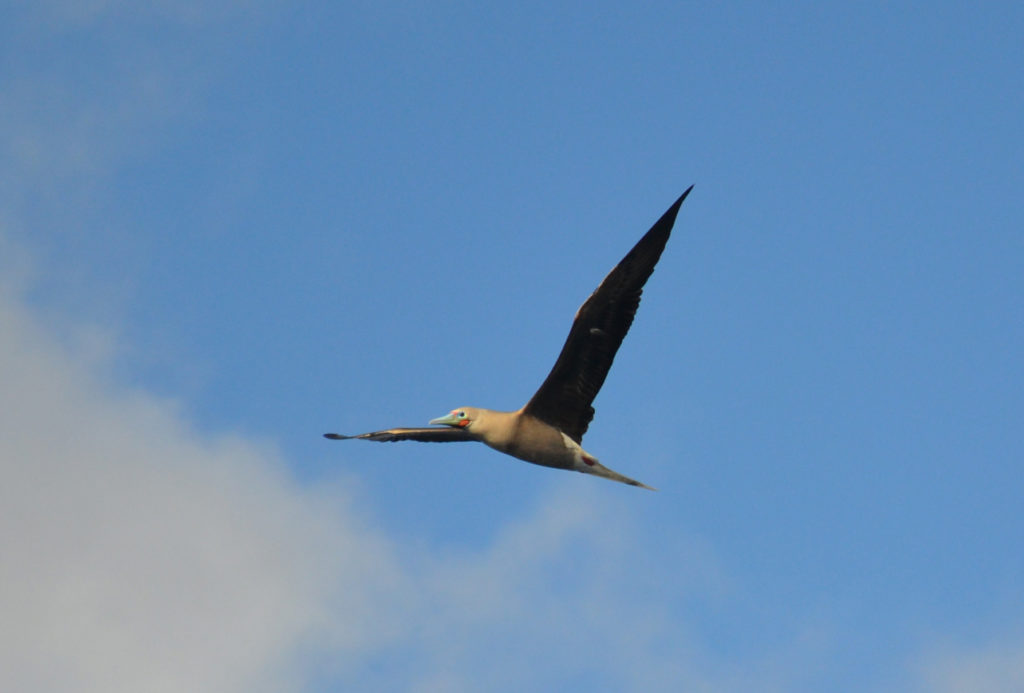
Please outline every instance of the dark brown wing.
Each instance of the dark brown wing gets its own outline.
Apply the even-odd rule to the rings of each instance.
[[[577,312],[573,325],[556,363],[544,382],[526,406],[524,412],[554,426],[580,444],[594,413],[592,403],[605,380],[616,353],[631,325],[640,302],[643,287],[659,259],[668,239],[680,206],[691,190],[691,185],[673,204],[603,281]]]
[[[323,437],[334,440],[360,439],[383,442],[391,442],[407,440],[422,442],[459,442],[475,440],[463,429],[448,427],[432,427],[428,428],[397,428],[349,436],[335,433],[326,433]]]

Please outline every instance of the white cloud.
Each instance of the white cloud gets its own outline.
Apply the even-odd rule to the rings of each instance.
[[[1024,642],[1018,641],[994,643],[986,647],[979,647],[972,649],[947,647],[935,650],[920,660],[918,669],[924,690],[934,693],[1017,693],[1024,690]]]
[[[0,689],[44,691],[219,691],[300,690],[315,676],[423,690],[520,689],[569,677],[594,676],[630,687],[653,689],[703,682],[683,624],[673,622],[661,607],[715,590],[718,578],[704,569],[710,559],[688,542],[672,548],[682,569],[671,585],[660,585],[644,571],[644,548],[624,520],[626,509],[602,506],[591,487],[569,484],[523,519],[511,522],[483,549],[425,549],[401,544],[372,530],[348,500],[345,483],[305,488],[289,478],[283,458],[268,444],[253,444],[228,435],[208,438],[192,428],[172,402],[112,384],[95,350],[83,356],[53,335],[7,285],[0,289],[0,550],[0,614]],[[386,672],[374,671],[373,660],[387,658]]]
[[[400,579],[388,543],[365,530],[342,501],[290,481],[275,451],[231,438],[203,439],[182,422],[173,405],[140,393],[120,391],[100,381],[60,347],[5,290],[0,298],[0,522],[0,610],[4,615],[0,652],[0,687],[4,690],[212,690],[280,690],[293,681],[295,659],[306,642],[326,642],[337,654],[356,653],[385,639],[390,626],[377,595]]]

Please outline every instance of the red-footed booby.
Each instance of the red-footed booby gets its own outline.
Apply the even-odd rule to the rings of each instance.
[[[479,441],[501,452],[538,465],[581,472],[649,489],[653,488],[605,467],[592,455],[582,449],[581,443],[594,414],[593,401],[604,382],[616,354],[634,319],[644,286],[660,257],[672,230],[679,208],[691,190],[691,185],[673,204],[607,276],[576,313],[572,327],[555,365],[543,383],[527,404],[516,412],[503,412],[471,407],[460,407],[441,417],[429,421],[432,427],[414,428],[395,428],[350,436],[330,432],[324,436],[335,440],[358,439],[387,442],[406,440],[425,442]]]

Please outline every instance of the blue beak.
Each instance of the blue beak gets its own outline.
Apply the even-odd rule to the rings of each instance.
[[[449,413],[445,416],[433,419],[428,423],[431,425],[437,425],[458,426],[459,421],[454,414]]]

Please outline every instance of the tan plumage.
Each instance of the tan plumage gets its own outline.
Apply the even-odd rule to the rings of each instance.
[[[378,441],[410,440],[428,442],[480,441],[501,452],[538,465],[578,471],[645,488],[652,488],[603,466],[580,446],[594,413],[592,403],[604,382],[619,347],[633,321],[645,283],[653,271],[667,242],[680,206],[691,190],[692,185],[675,202],[607,276],[577,312],[573,325],[555,365],[539,389],[525,406],[514,412],[501,412],[465,406],[429,423],[443,427],[389,429],[352,436],[329,433],[324,436],[334,440],[359,439]]]

